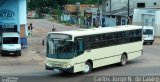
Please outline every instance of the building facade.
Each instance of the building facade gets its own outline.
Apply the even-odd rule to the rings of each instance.
[[[122,25],[130,23],[130,24],[132,23],[132,19],[134,8],[153,8],[160,7],[160,0],[103,0],[102,6],[103,18],[105,20],[104,25],[107,26],[111,26]],[[112,24],[108,24],[108,21],[109,23],[111,18],[112,20]],[[129,20],[131,21],[128,21]]]
[[[102,8],[104,9],[101,9],[105,12],[108,12],[116,10],[121,9],[128,6],[128,0],[103,0],[104,2],[103,3],[103,7]],[[158,0],[129,0],[129,7],[132,8],[144,8],[159,7],[160,5],[160,1]]]
[[[68,21],[72,23],[77,23],[82,27],[86,28],[93,27],[97,27],[101,25],[102,25],[102,18],[101,14],[102,16],[102,11],[100,6],[94,5],[88,5],[80,4],[82,5],[77,6],[79,5],[66,5],[65,8],[65,12],[61,17],[61,21]]]
[[[153,26],[155,31],[155,36],[159,37],[160,35],[160,8],[155,8],[157,9],[135,9],[134,12],[133,19],[133,23],[134,25],[149,26]]]
[[[0,0],[0,28],[12,28],[16,30],[18,33],[19,31],[19,33],[21,37],[21,42],[22,46],[27,46],[27,36],[28,34],[27,29],[28,31],[27,26],[27,17],[26,13],[27,15],[26,10],[26,0]]]

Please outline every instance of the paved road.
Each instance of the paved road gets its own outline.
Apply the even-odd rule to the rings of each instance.
[[[26,64],[27,65],[12,65],[6,66],[8,65],[2,66],[0,66],[0,75],[4,75],[21,76],[34,76],[32,77],[20,77],[22,80],[31,79],[32,82],[36,80],[40,80],[40,82],[46,81],[51,82],[56,80],[56,82],[69,82],[67,81],[76,82],[85,81],[85,82],[94,80],[94,77],[97,76],[159,76],[160,74],[160,70],[159,72],[160,66],[160,57],[159,53],[160,49],[159,45],[145,45],[144,48],[144,54],[140,57],[134,60],[127,62],[129,63],[125,66],[119,66],[116,64],[111,65],[99,68],[93,70],[92,73],[84,75],[80,73],[74,74],[68,74],[59,72],[51,71],[47,71],[44,69],[44,65],[43,63],[30,65]],[[19,82],[23,82],[25,81],[21,81]],[[40,77],[35,77],[38,76]],[[90,77],[91,76],[93,77]]]
[[[34,31],[35,33],[34,32],[32,39],[33,43],[30,47],[29,45],[29,49],[24,50],[24,55],[21,57],[16,57],[12,58],[8,57],[4,58],[0,57],[2,63],[0,63],[0,75],[22,76],[35,76],[35,77],[20,77],[21,78],[25,79],[23,80],[29,79],[26,81],[31,81],[33,82],[33,78],[35,81],[35,79],[41,81],[41,82],[45,81],[50,82],[75,82],[83,82],[81,81],[88,82],[92,80],[92,82],[93,82],[94,78],[95,77],[88,77],[91,76],[143,76],[147,75],[152,76],[156,76],[156,75],[160,76],[160,70],[159,72],[160,66],[160,39],[156,39],[155,43],[152,45],[144,45],[144,52],[142,56],[138,58],[128,62],[129,63],[125,66],[119,66],[116,64],[111,65],[99,68],[93,70],[92,73],[84,75],[80,73],[74,74],[68,74],[59,72],[51,71],[47,71],[44,69],[44,65],[43,62],[45,58],[44,52],[46,47],[38,46],[42,43],[37,40],[41,40],[45,33],[40,33],[43,31],[50,29],[50,27],[49,26],[53,24],[44,20],[29,20],[36,26],[35,28],[41,30],[39,31]],[[73,26],[71,27],[66,27],[62,25],[57,24],[55,25],[59,26],[59,30],[68,29],[77,29],[77,28]],[[21,80],[17,82],[26,82]],[[10,62],[5,63],[5,60]],[[46,28],[45,29],[45,30],[42,29]],[[36,77],[36,76],[40,76],[38,77]],[[27,61],[22,61],[25,60]]]
[[[60,31],[73,30],[77,29],[79,28],[74,25],[72,26],[64,26],[64,25],[53,22],[50,22],[43,19],[39,19],[37,22],[37,19],[31,19],[27,21],[29,22],[27,23],[33,23],[33,27],[38,28],[42,28],[44,32],[45,31],[51,31],[53,24],[55,26],[56,30],[56,31]]]

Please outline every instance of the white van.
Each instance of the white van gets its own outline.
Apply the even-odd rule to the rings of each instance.
[[[21,56],[21,48],[20,35],[16,32],[5,32],[1,34],[0,43],[0,51],[2,56],[9,55],[16,55]]]
[[[144,26],[143,29],[143,35],[144,43],[150,43],[152,45],[154,41],[155,37],[153,36],[155,35],[154,32],[154,28],[151,26]]]

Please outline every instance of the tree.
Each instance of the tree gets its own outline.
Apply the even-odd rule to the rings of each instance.
[[[42,12],[47,12],[47,10],[52,9],[58,9],[63,10],[64,9],[64,5],[67,4],[76,4],[76,2],[80,2],[82,4],[98,4],[102,2],[102,0],[27,0],[28,8],[28,10],[40,10]]]

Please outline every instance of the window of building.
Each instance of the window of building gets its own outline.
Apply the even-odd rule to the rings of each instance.
[[[145,3],[137,3],[137,8],[145,8]]]

